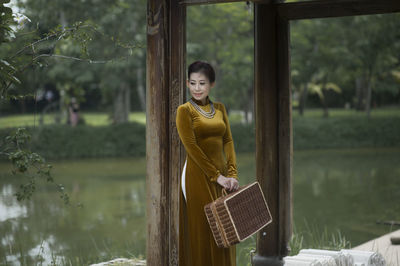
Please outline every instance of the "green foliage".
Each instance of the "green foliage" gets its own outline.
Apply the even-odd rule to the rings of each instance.
[[[293,141],[294,149],[298,150],[307,149],[347,148],[378,147],[400,147],[400,142],[400,117],[392,116],[394,117],[374,116],[369,120],[365,117],[356,116],[336,117],[325,119],[319,116],[317,117],[309,116],[311,117],[297,117],[293,119]],[[231,125],[235,146],[237,152],[251,152],[255,151],[255,124],[246,125],[238,124]]]
[[[32,140],[29,146],[31,150],[44,155],[48,158],[58,159],[67,158],[115,157],[128,156],[145,156],[145,125],[134,123],[127,123],[125,124],[106,126],[100,126],[94,127],[85,125],[81,125],[76,127],[71,127],[67,125],[45,126],[37,128],[27,128],[32,136]],[[9,130],[0,131],[0,136],[9,134]]]
[[[289,242],[290,252],[290,256],[297,255],[301,249],[313,248],[314,249],[337,250],[346,249],[351,248],[351,244],[342,234],[338,229],[336,232],[329,232],[325,226],[323,231],[320,231],[317,226],[310,226],[305,220],[305,229],[301,231],[296,230],[298,229],[294,225],[293,232],[291,238]],[[251,258],[256,252],[256,240],[255,235],[250,238],[244,242],[239,244],[240,250],[239,248],[238,256],[239,264],[242,265],[251,266]]]
[[[25,128],[19,128],[5,138],[3,142],[0,146],[0,155],[6,157],[10,160],[13,166],[12,172],[14,175],[21,174],[29,180],[25,184],[21,184],[19,190],[16,194],[17,200],[22,201],[31,198],[32,194],[35,192],[38,178],[54,184],[60,194],[60,198],[64,201],[65,204],[69,204],[69,198],[68,194],[64,192],[64,186],[61,184],[56,184],[50,172],[52,166],[46,163],[45,159],[37,153],[32,152],[26,148],[29,143],[31,137]]]
[[[7,4],[11,1],[9,0],[0,0],[0,43],[6,42],[12,35],[13,33],[13,29],[12,31],[11,25],[13,22],[12,9],[4,5]]]
[[[32,38],[30,43],[17,50],[11,45],[3,48],[8,53],[1,62],[3,65],[0,74],[4,77],[8,77],[8,79],[3,79],[3,83],[1,89],[1,96],[7,99],[12,98],[16,99],[25,96],[24,92],[19,90],[17,85],[22,83],[16,76],[21,76],[22,73],[32,67],[38,67],[39,69],[45,66],[49,66],[48,58],[67,59],[73,61],[84,62],[92,64],[109,62],[102,60],[93,60],[90,56],[88,46],[98,32],[97,26],[90,23],[78,22],[70,27],[63,27],[57,26],[48,33],[44,34],[40,39],[36,40]],[[71,72],[63,70],[63,74],[55,77],[60,82],[64,81],[68,90],[71,86],[67,81],[72,79]],[[87,76],[91,74],[85,71],[75,78],[81,82],[92,80]],[[77,90],[73,95],[82,101],[82,97],[77,97],[84,93]],[[55,69],[56,73],[60,65],[54,65],[52,69]],[[81,86],[74,86],[75,90]],[[110,62],[116,59],[109,59]],[[26,79],[25,76],[20,78]],[[18,40],[14,41],[18,44]],[[11,87],[11,95],[9,90]],[[131,49],[134,47],[128,47]]]
[[[290,26],[292,86],[295,106],[302,112],[307,106],[322,107],[328,116],[328,107],[342,107],[346,104],[359,110],[370,109],[374,105],[398,104],[400,97],[397,74],[399,70],[399,59],[400,39],[396,29],[400,27],[399,14],[378,15],[292,21]],[[217,74],[217,85],[210,93],[215,99],[223,101],[230,108],[247,112],[252,111],[253,99],[253,45],[254,41],[253,28],[253,11],[252,4],[238,3],[195,6],[188,8],[187,23],[187,64],[200,59],[207,60],[215,66]]]
[[[144,108],[140,105],[139,93],[135,89],[144,88],[145,53],[143,48],[146,38],[146,3],[142,0],[129,1],[125,0],[113,1],[101,1],[93,0],[72,2],[65,0],[60,0],[50,3],[44,0],[19,1],[19,5],[23,7],[32,21],[30,27],[39,23],[39,32],[46,32],[60,25],[64,28],[76,22],[83,21],[88,24],[97,26],[90,32],[84,32],[75,34],[72,39],[60,43],[54,50],[54,55],[66,55],[86,59],[90,64],[84,64],[76,60],[56,60],[59,58],[43,58],[48,68],[39,70],[44,79],[35,81],[37,88],[43,88],[45,84],[53,84],[60,92],[64,91],[68,96],[68,92],[79,88],[87,103],[93,102],[90,96],[94,91],[102,97],[96,103],[99,109],[105,106],[110,106],[115,109],[114,100],[118,92],[128,86],[130,93],[130,98],[136,110]],[[142,73],[131,75],[137,71]],[[99,62],[103,64],[94,64]]]
[[[78,9],[71,12],[64,12],[70,8],[84,7],[83,3],[64,1],[43,2],[39,1],[18,1],[13,5],[19,5],[20,9],[25,10],[34,22],[23,29],[13,28],[15,24],[12,9],[4,5],[10,1],[1,0],[0,5],[0,79],[0,98],[1,104],[17,99],[25,100],[26,96],[34,96],[36,101],[37,88],[52,83],[45,74],[44,67],[51,65],[50,58],[62,59],[93,64],[121,61],[133,55],[133,50],[138,45],[124,42],[125,34],[120,34],[113,29],[110,36],[89,20],[83,23]],[[5,155],[14,164],[15,172],[19,172],[29,177],[29,182],[21,186],[17,196],[18,200],[30,199],[36,188],[36,179],[44,177],[48,182],[55,182],[50,174],[51,166],[46,164],[44,158],[29,149],[36,143],[40,143],[36,151],[41,150],[48,139],[35,141],[28,146],[26,142],[30,136],[22,127],[10,136],[6,137],[4,143],[0,148],[0,155]],[[62,69],[59,64],[47,73],[52,74],[54,84],[60,89],[62,98],[60,102],[61,109],[70,103],[72,97],[81,102],[85,101],[83,85],[93,83],[93,69],[86,71],[88,67],[75,68],[70,65]],[[110,47],[114,47],[106,60],[96,60],[89,46],[97,35],[109,39]],[[129,4],[121,2],[111,5],[119,10],[125,11],[130,15]],[[68,195],[64,192],[64,188],[60,183],[57,187],[65,203],[69,203]],[[54,11],[62,5],[59,21],[53,25],[56,11]],[[53,140],[50,136],[40,131],[40,136]],[[72,13],[75,17],[67,25],[66,21]],[[116,53],[120,50],[129,51],[123,55]],[[113,23],[122,23],[112,16]],[[89,3],[99,7],[101,2]],[[28,170],[32,168],[37,170],[32,173]],[[56,157],[59,151],[50,156]],[[41,28],[43,21],[46,29]],[[97,14],[102,18],[103,12]],[[115,147],[121,150],[126,147]],[[61,151],[63,147],[56,145]],[[32,139],[38,139],[35,134]],[[66,75],[72,72],[75,75]],[[130,20],[130,16],[124,16]]]
[[[75,158],[141,156],[145,156],[145,123],[126,123],[121,125],[99,126],[81,125],[73,128],[66,125],[48,125],[40,127],[31,127],[27,129],[32,136],[28,147],[33,151],[43,155],[47,158]],[[400,123],[400,116],[389,113],[385,115],[374,115],[369,121],[366,117],[339,113],[326,120],[317,114],[304,117],[297,116],[293,119],[294,135],[294,149],[298,150],[307,149],[346,148],[400,147]],[[236,152],[255,152],[255,124],[248,124],[232,123],[231,126]],[[1,129],[0,137],[4,137],[10,133],[10,129]]]
[[[217,100],[222,100],[229,108],[248,111],[251,111],[253,90],[253,49],[254,45],[253,32],[253,11],[252,4],[240,3],[227,3],[229,4],[207,5],[188,7],[187,24],[187,48],[188,52],[187,64],[191,63],[195,60],[205,60],[211,63],[216,71],[216,86],[211,92],[212,96]]]
[[[12,42],[0,44],[0,70],[1,82],[0,87],[2,111],[10,111],[13,101],[9,99],[15,100],[35,111],[43,109],[43,105],[36,105],[35,101],[41,100],[41,95],[50,88],[58,91],[56,99],[60,103],[61,114],[72,97],[76,98],[79,104],[99,108],[111,106],[116,111],[121,103],[114,101],[119,91],[128,90],[127,98],[131,98],[136,110],[144,108],[145,96],[144,88],[145,76],[145,53],[143,48],[145,40],[146,14],[145,10],[146,6],[144,0],[128,1],[104,1],[100,2],[95,0],[73,2],[63,0],[51,1],[14,1],[13,5],[18,7],[27,17],[31,23],[25,23],[24,27],[10,27]],[[125,109],[129,112],[131,103],[127,102]],[[13,23],[11,9],[7,8],[11,13],[9,23]],[[137,71],[137,75],[132,75],[132,71]]]
[[[326,226],[321,232],[317,226],[310,226],[305,220],[305,229],[301,231],[296,230],[298,229],[294,225],[293,232],[291,238],[289,242],[290,249],[290,256],[297,255],[301,249],[306,249],[310,248],[315,249],[336,250],[347,249],[351,248],[351,244],[342,234],[339,229],[335,232],[329,232]]]
[[[0,3],[0,45],[3,43],[8,42],[12,39],[14,35],[14,31],[11,26],[15,26],[12,9],[4,5],[10,2],[9,0],[1,0]],[[15,66],[7,60],[0,57],[0,88],[6,86],[9,82],[20,83],[19,79],[12,74],[15,70]],[[0,91],[0,95],[4,95],[1,89]]]
[[[396,147],[400,146],[400,135],[397,133],[400,132],[400,118],[396,117],[374,117],[369,120],[365,117],[333,117],[329,119],[317,118],[300,118],[293,121],[294,133],[294,149],[311,149],[334,148],[350,148],[373,147]]]
[[[306,100],[319,99],[323,107],[340,107],[347,103],[359,110],[370,110],[372,104],[397,104],[400,94],[399,87],[394,74],[399,70],[399,59],[397,55],[400,45],[400,38],[396,31],[400,26],[399,14],[386,14],[383,15],[359,16],[327,19],[301,20],[291,22],[291,51],[292,85],[296,99],[299,103],[300,111],[306,107]],[[340,94],[321,90],[308,91],[309,85],[333,83],[341,90]],[[318,97],[306,97],[312,92],[317,93]]]
[[[253,124],[231,124],[231,129],[234,141],[235,149],[236,152],[251,152],[255,151],[255,125]]]

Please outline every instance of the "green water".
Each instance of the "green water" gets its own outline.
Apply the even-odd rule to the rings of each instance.
[[[310,224],[315,224],[320,227],[325,226],[332,231],[339,229],[344,236],[350,241],[353,247],[383,234],[390,232],[391,227],[377,224],[377,221],[400,221],[400,149],[394,149],[376,150],[362,149],[356,150],[341,150],[337,151],[329,150],[296,152],[293,170],[294,178],[293,182],[294,222],[299,230],[304,230],[304,219]],[[400,229],[399,227],[392,229]]]
[[[21,181],[20,177],[10,175],[8,163],[0,163],[0,265],[33,265],[42,260],[44,265],[50,264],[52,260],[60,264],[87,264],[118,257],[145,257],[146,222],[145,217],[145,158],[127,158],[123,159],[99,159],[51,162],[54,167],[53,174],[57,181],[64,184],[73,202],[83,202],[84,208],[65,207],[51,185],[38,186],[38,190],[29,202],[18,203],[13,195]],[[390,231],[391,227],[376,224],[376,220],[400,220],[400,149],[359,150],[336,150],[298,151],[294,152],[293,183],[294,223],[298,232],[306,230],[306,224],[321,228],[326,228],[333,232],[338,229],[354,246]],[[250,182],[255,175],[254,154],[238,154],[238,166],[241,184]],[[247,265],[250,251],[254,242],[253,238],[238,246],[238,266]]]

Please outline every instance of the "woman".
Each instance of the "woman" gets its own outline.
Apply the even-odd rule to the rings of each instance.
[[[209,99],[208,94],[215,84],[215,73],[211,65],[205,62],[197,61],[189,65],[187,85],[192,97],[188,102],[178,107],[176,121],[178,133],[187,153],[187,157],[182,175],[182,187],[180,210],[180,260],[179,265],[194,266],[236,266],[235,247],[221,248],[217,247],[204,212],[204,206],[218,198],[222,193],[222,188],[232,191],[238,189],[236,159],[230,127],[225,107],[222,103],[214,103]]]

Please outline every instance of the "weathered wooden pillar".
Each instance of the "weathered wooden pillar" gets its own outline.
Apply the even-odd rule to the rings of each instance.
[[[176,131],[175,122],[176,107],[184,101],[185,64],[185,30],[186,10],[185,6],[179,5],[178,0],[148,0],[147,19],[147,65],[146,96],[146,149],[147,171],[146,183],[147,217],[147,234],[146,253],[147,265],[151,266],[170,265],[178,265],[179,251],[179,192],[179,176],[183,158],[183,154]]]
[[[255,3],[255,104],[256,126],[256,156],[257,178],[266,196],[273,219],[273,223],[260,232],[257,237],[257,252],[253,259],[253,264],[257,266],[262,265],[283,265],[282,257],[288,254],[288,244],[291,233],[291,218],[292,214],[291,197],[292,132],[291,115],[291,97],[289,73],[289,26],[288,21],[278,16],[277,5],[273,0],[268,3]]]
[[[177,107],[185,102],[186,98],[186,77],[185,73],[186,69],[185,63],[186,59],[186,6],[180,4],[175,0],[171,6],[171,25],[170,32],[171,36],[170,47],[171,58],[170,63],[171,66],[170,71],[170,89],[171,87],[170,96],[170,147],[170,191],[171,195],[170,200],[170,232],[169,247],[170,253],[169,266],[178,266],[179,258],[179,219],[180,181],[181,173],[186,156],[176,128],[176,115]]]

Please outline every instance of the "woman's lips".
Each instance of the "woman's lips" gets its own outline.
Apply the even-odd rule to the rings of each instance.
[[[198,94],[194,93],[194,96],[197,97],[201,97],[203,95],[200,93]]]

